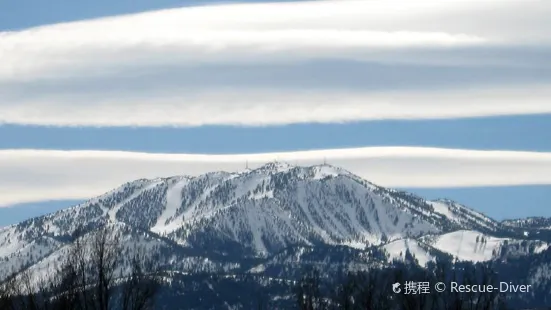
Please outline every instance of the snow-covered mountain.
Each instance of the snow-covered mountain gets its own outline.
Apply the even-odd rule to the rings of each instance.
[[[349,246],[361,248],[407,237],[415,238],[428,234],[438,234],[465,228],[484,231],[497,229],[498,223],[482,215],[450,201],[431,202],[407,193],[382,188],[359,178],[348,172],[332,166],[295,167],[282,163],[270,163],[258,169],[237,173],[217,172],[195,177],[182,176],[130,182],[101,196],[80,205],[4,228],[0,232],[1,256],[6,257],[27,251],[31,247],[41,244],[43,255],[60,246],[58,240],[79,228],[87,229],[106,223],[123,223],[132,227],[167,237],[185,247],[210,249],[213,239],[220,245],[219,249],[238,246],[252,255],[267,255],[292,245],[311,246],[318,243]]]
[[[35,271],[48,270],[66,252],[75,231],[91,232],[102,225],[112,225],[120,235],[125,251],[133,251],[137,246],[146,248],[160,267],[187,274],[202,272],[229,273],[234,272],[275,277],[284,277],[296,272],[301,265],[332,262],[337,268],[363,269],[412,256],[421,266],[443,256],[474,262],[519,259],[548,252],[549,245],[514,229],[516,222],[498,222],[482,214],[450,200],[430,201],[409,193],[380,187],[337,167],[326,165],[303,167],[274,162],[253,170],[238,172],[215,172],[195,177],[187,176],[136,180],[76,206],[0,229],[0,277],[27,267]],[[546,266],[532,266],[539,278],[546,279]]]

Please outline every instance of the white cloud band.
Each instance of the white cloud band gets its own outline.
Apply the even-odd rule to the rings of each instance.
[[[401,50],[406,52],[385,60],[392,62],[418,62],[420,58],[416,50],[437,49],[445,62],[456,64],[470,57],[447,56],[447,50],[455,48],[538,45],[551,43],[544,27],[550,25],[546,13],[551,12],[551,5],[542,1],[462,1],[453,0],[416,3],[400,0],[388,1],[315,1],[309,2],[229,5],[183,8],[39,27],[21,31],[0,33],[0,80],[22,80],[51,77],[88,75],[94,72],[115,72],[134,65],[195,65],[199,62],[272,62],[276,59],[285,60],[310,59],[324,57],[381,60],[390,50]],[[511,25],[509,17],[527,16],[523,26]],[[465,21],[473,18],[478,19],[476,25]],[[430,61],[426,56],[421,62]]]
[[[548,56],[551,51],[550,28],[551,2],[526,0],[496,1],[490,0],[476,1],[352,1],[344,1],[224,5],[183,8],[46,26],[0,34],[0,123],[64,126],[187,126],[226,124],[251,125],[267,125],[309,122],[340,122],[379,119],[419,119],[550,113],[551,68]],[[340,73],[339,78],[322,80],[334,73],[335,59],[368,64],[390,64],[397,67],[385,68],[384,91],[373,91],[372,86],[382,74],[366,66],[363,73]],[[297,66],[314,60],[331,64],[323,69]],[[404,91],[395,85],[416,85],[426,78],[421,88]],[[468,85],[454,82],[453,73],[469,79]],[[305,78],[289,82],[299,73],[311,82],[310,88],[303,85]],[[400,74],[413,64],[419,68],[405,76]],[[432,70],[442,65],[447,69],[435,75]],[[357,86],[352,90],[343,90],[348,81]],[[210,82],[221,76],[225,76],[219,84]],[[197,83],[196,72],[205,72]],[[512,17],[523,23],[510,23]],[[264,85],[258,87],[259,74]],[[438,87],[449,79],[447,87]],[[477,70],[484,67],[484,74]]]
[[[315,1],[309,2],[227,5],[183,8],[33,28],[28,30],[0,33],[0,54],[4,60],[0,66],[0,79],[19,79],[62,74],[63,69],[76,70],[80,65],[90,69],[102,64],[117,65],[132,64],[138,61],[146,63],[187,63],[191,60],[200,61],[250,61],[252,54],[271,62],[281,52],[284,59],[360,56],[378,49],[407,49],[411,59],[417,57],[410,48],[446,48],[488,45],[520,45],[550,43],[545,26],[549,26],[548,14],[551,10],[551,5],[543,1],[460,1],[456,0],[415,2],[400,0],[386,1]],[[523,15],[524,24],[510,23],[510,18]],[[474,18],[478,23],[469,22]]]
[[[217,170],[236,171],[243,170],[247,160],[251,169],[269,161],[278,160],[300,165],[322,164],[324,158],[333,165],[342,167],[366,179],[382,186],[420,188],[497,186],[513,185],[551,184],[551,153],[504,151],[485,151],[408,147],[366,147],[368,148],[326,150],[260,154],[218,155],[165,154],[106,151],[59,151],[37,150],[0,150],[0,205],[8,205],[26,202],[63,199],[81,199],[96,196],[128,181],[141,178],[151,178],[178,175],[196,175]]]
[[[274,91],[226,90],[213,93],[190,91],[177,97],[164,94],[155,95],[127,94],[111,99],[109,94],[98,96],[46,96],[28,101],[21,101],[14,106],[11,101],[4,105],[0,103],[0,123],[20,123],[38,125],[77,126],[81,125],[94,126],[191,126],[214,125],[282,125],[296,123],[332,123],[369,120],[392,119],[439,119],[465,117],[478,117],[498,115],[515,115],[551,113],[551,85],[540,87],[528,87],[521,89],[503,89],[464,91],[400,92],[365,93],[352,91],[311,91],[289,90],[285,93],[278,93]]]
[[[410,30],[410,24],[402,27],[377,30],[381,24],[373,23],[374,11],[388,15],[387,20],[374,19],[383,23],[398,18],[387,6],[365,1],[317,1],[302,3],[282,3],[196,7],[168,10],[110,18],[40,27],[22,31],[0,33],[0,55],[3,60],[0,66],[0,80],[15,80],[83,74],[90,70],[112,66],[120,67],[134,64],[149,65],[200,62],[230,62],[271,61],[275,58],[292,59],[357,56],[374,49],[435,48],[477,45],[486,42],[484,38],[474,35],[433,30]],[[417,13],[417,18],[427,15],[429,10],[421,8]]]

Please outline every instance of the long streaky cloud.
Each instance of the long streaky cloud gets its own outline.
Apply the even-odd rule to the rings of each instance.
[[[116,98],[96,97],[87,98],[71,97],[61,99],[38,98],[28,104],[0,106],[0,123],[23,123],[35,125],[78,126],[167,126],[240,125],[246,126],[271,125],[281,125],[297,123],[332,123],[369,120],[398,119],[440,119],[464,117],[478,117],[498,115],[517,115],[551,113],[551,85],[518,89],[496,89],[492,90],[453,92],[438,91],[417,93],[413,92],[397,92],[375,93],[321,91],[316,92],[290,91],[286,93],[277,93],[269,91],[224,91],[214,94],[191,92],[176,98],[161,96],[145,97],[133,96]],[[74,104],[83,99],[87,104]]]
[[[20,31],[0,33],[0,80],[23,80],[118,71],[126,66],[143,65],[196,65],[200,63],[272,62],[279,59],[285,61],[325,57],[334,58],[350,57],[357,59],[409,62],[428,61],[436,57],[420,57],[416,50],[436,50],[442,53],[438,57],[449,63],[468,61],[470,57],[448,56],[446,50],[457,48],[538,45],[551,43],[544,28],[549,25],[545,13],[551,11],[551,5],[543,1],[462,1],[426,1],[422,4],[401,0],[394,0],[387,3],[380,1],[314,1],[310,2],[226,5],[184,8],[38,27]],[[520,32],[509,22],[508,18],[520,15],[528,16]],[[393,50],[403,50],[403,54],[386,59],[384,55]],[[485,16],[474,27],[464,20]]]
[[[0,124],[63,126],[190,126],[213,125],[275,125],[312,122],[332,123],[381,119],[420,119],[551,113],[550,95],[551,73],[550,1],[515,0],[505,1],[483,0],[408,1],[404,0],[372,1],[343,0],[287,3],[241,4],[189,7],[44,26],[0,33]]]
[[[411,30],[407,27],[395,29],[379,30],[369,19],[376,12],[390,14],[389,8],[373,2],[347,1],[319,2],[213,6],[176,9],[80,22],[39,27],[23,31],[2,33],[0,37],[0,51],[3,61],[0,65],[0,80],[29,79],[59,75],[71,75],[75,69],[89,70],[102,66],[117,66],[132,64],[188,63],[201,62],[271,61],[275,58],[289,59],[359,55],[373,49],[456,47],[483,44],[487,40],[474,34],[452,33],[437,30],[427,31]],[[416,15],[427,16],[426,8]],[[389,16],[391,21],[401,17],[393,15]]]
[[[180,154],[165,154],[111,151],[8,150],[0,150],[0,207],[27,202],[67,199],[84,199],[99,195],[128,181],[143,178],[167,177],[177,175],[195,175],[222,170],[232,172],[243,171],[246,161],[252,169],[270,161],[282,161],[297,165],[313,165],[322,164],[324,159],[330,164],[341,167],[379,185],[391,187],[426,188],[464,187],[551,184],[551,153],[508,151],[489,151],[411,147],[366,147],[366,148],[321,150],[278,153],[220,155]]]
[[[109,98],[109,96],[53,98],[44,97],[19,105],[0,105],[0,123],[22,123],[36,125],[77,126],[169,126],[238,125],[247,126],[280,125],[299,123],[331,123],[372,120],[395,119],[438,119],[503,115],[519,115],[551,113],[551,85],[518,89],[506,89],[450,91],[414,92],[384,92],[380,93],[344,92],[321,90],[316,92],[310,91],[291,90],[285,93],[264,90],[222,91],[215,93],[198,92],[191,90],[179,97],[163,96],[140,96],[140,94],[130,94],[126,97]],[[87,104],[74,104],[84,100]]]

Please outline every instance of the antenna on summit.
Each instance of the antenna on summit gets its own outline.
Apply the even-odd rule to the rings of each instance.
[[[249,169],[248,160],[246,160],[246,170],[248,170]]]
[[[323,165],[327,165],[327,161],[325,156],[323,160]]]

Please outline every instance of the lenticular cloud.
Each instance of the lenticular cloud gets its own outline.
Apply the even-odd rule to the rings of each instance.
[[[501,115],[551,113],[548,88],[551,83],[551,68],[547,56],[551,51],[550,21],[551,3],[542,1],[404,1],[355,1],[345,0],[258,4],[241,4],[189,7],[44,26],[0,34],[0,123],[64,126],[139,126],[270,125],[313,122],[329,123],[381,119],[414,119],[471,117]],[[344,67],[343,63],[354,64],[357,72],[327,79]],[[373,86],[382,74],[385,90]],[[513,25],[510,18],[523,21]]]
[[[363,120],[406,119],[445,119],[461,117],[476,117],[500,115],[551,113],[551,105],[548,100],[551,96],[551,86],[546,87],[529,87],[522,89],[499,89],[470,91],[394,92],[373,93],[357,91],[340,91],[324,90],[306,92],[298,90],[289,90],[284,93],[278,93],[273,90],[220,90],[210,93],[206,91],[188,90],[179,96],[162,94],[156,95],[149,94],[121,93],[114,97],[110,94],[103,94],[87,97],[79,95],[61,96],[57,94],[27,100],[17,105],[8,101],[3,106],[0,102],[0,122],[40,125],[75,126],[175,126],[182,127],[212,125],[230,125],[249,126],[282,125],[297,123],[339,123]]]
[[[540,184],[551,184],[551,153],[504,151],[485,151],[408,147],[368,147],[352,149],[336,149],[279,153],[222,155],[166,154],[106,151],[5,150],[0,150],[0,206],[35,201],[66,199],[84,199],[101,194],[128,181],[143,178],[167,177],[177,175],[197,175],[214,171],[238,172],[243,170],[247,161],[250,168],[255,168],[268,162],[279,161],[295,165],[318,165],[324,162],[346,169],[355,174],[379,185],[392,187],[429,188],[493,186]]]
[[[383,25],[404,16],[376,2],[340,1],[276,4],[232,5],[175,9],[125,16],[40,27],[16,32],[3,33],[0,42],[0,53],[4,60],[0,68],[0,80],[29,79],[83,74],[82,70],[100,70],[113,66],[207,63],[240,62],[269,62],[275,59],[287,61],[324,57],[360,57],[366,53],[386,51],[394,49],[447,48],[471,46],[483,44],[488,40],[476,34],[437,30],[417,30],[405,25],[398,28]],[[419,7],[418,18],[431,13],[427,8]],[[376,11],[387,16],[384,20],[374,17]]]

